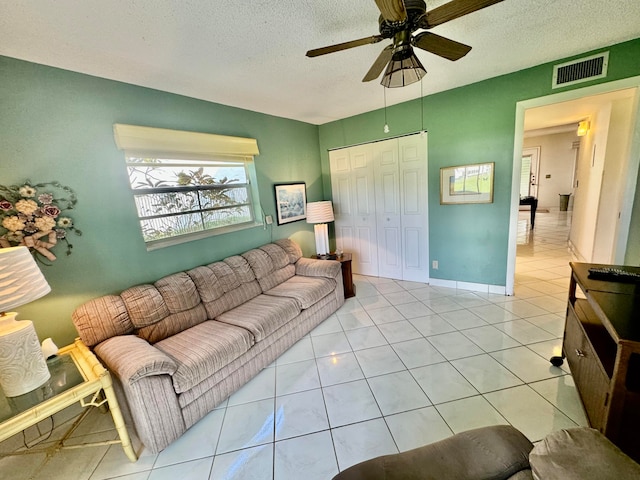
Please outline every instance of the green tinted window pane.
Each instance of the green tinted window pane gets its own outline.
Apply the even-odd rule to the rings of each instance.
[[[198,192],[200,196],[200,202],[203,208],[214,208],[225,207],[240,204],[246,204],[249,200],[249,195],[248,190],[245,186],[241,188],[219,188]]]
[[[187,212],[200,209],[197,192],[177,192],[157,193],[134,196],[139,217],[146,217],[158,215],[163,215],[180,212]]]
[[[202,216],[198,213],[194,214],[188,214],[171,216],[152,219],[141,219],[140,222],[145,242],[153,241],[185,234],[197,232],[204,230],[202,222]]]
[[[239,206],[239,207],[203,212],[203,220],[206,229],[220,228],[221,227],[249,222],[253,220],[249,206]]]
[[[172,165],[165,165],[145,164],[138,166],[128,165],[129,180],[131,187],[135,189],[161,188],[166,187],[182,188],[190,186],[242,184],[247,184],[247,175],[243,164],[228,164],[199,167]]]

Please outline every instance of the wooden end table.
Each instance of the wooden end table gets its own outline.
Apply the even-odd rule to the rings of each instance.
[[[61,348],[57,356],[47,362],[51,377],[45,384],[32,391],[20,396],[7,398],[0,389],[0,442],[79,401],[83,407],[94,406],[98,407],[106,405],[109,409],[119,436],[119,440],[89,443],[78,445],[63,445],[64,439],[60,441],[59,448],[77,448],[87,446],[103,446],[120,442],[127,457],[133,462],[137,460],[113,388],[111,376],[94,355],[80,339],[76,339],[74,344]]]

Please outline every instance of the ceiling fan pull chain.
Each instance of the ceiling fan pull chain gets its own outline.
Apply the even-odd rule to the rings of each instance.
[[[385,120],[383,131],[385,133],[389,133],[390,129],[387,123],[387,113],[386,94],[386,88],[383,88],[384,108],[384,122]]]

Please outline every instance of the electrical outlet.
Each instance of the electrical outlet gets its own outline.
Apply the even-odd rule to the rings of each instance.
[[[432,267],[435,271],[436,270],[439,268],[439,262],[437,260],[433,260],[432,263]]]
[[[273,223],[273,219],[271,215],[267,215],[265,218],[266,224],[271,225]]]

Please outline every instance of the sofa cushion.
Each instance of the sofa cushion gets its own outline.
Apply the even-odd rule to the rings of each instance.
[[[203,304],[198,304],[197,306],[189,310],[171,314],[160,321],[150,325],[138,329],[137,334],[140,338],[147,340],[151,345],[170,336],[192,327],[207,320],[207,313]]]
[[[286,251],[280,246],[274,243],[272,243],[247,252],[243,255],[254,272],[257,279],[263,292],[267,291],[292,277],[295,273],[295,266],[290,263],[290,257]]]
[[[238,281],[242,284],[253,282],[256,279],[255,274],[243,256],[235,255],[224,259],[223,262],[229,266],[233,271]]]
[[[120,297],[115,295],[109,295],[91,300],[82,305],[75,310],[72,315],[72,319],[81,339],[87,346],[92,347],[105,340],[114,336],[125,335],[133,332],[134,326],[131,321],[124,303]]]
[[[219,315],[263,293],[255,277],[246,260],[240,256],[232,256],[223,261],[204,266],[195,268],[187,272],[194,283],[205,308],[209,319],[213,319]]]
[[[278,245],[274,243],[270,243],[260,247],[260,250],[264,251],[270,258],[274,270],[277,270],[287,266],[291,263],[287,252]]]
[[[196,286],[199,295],[203,303],[212,302],[218,299],[224,295],[225,291],[222,286],[221,282],[215,274],[213,269],[208,266],[200,266],[186,272],[191,278]]]
[[[252,336],[247,330],[230,325],[214,321],[205,321],[197,325],[165,339],[155,344],[156,348],[173,358],[178,366],[172,377],[173,384],[176,392],[181,393],[187,391],[219,370],[249,350],[252,344]]]
[[[529,459],[534,479],[539,480],[598,480],[608,478],[619,480],[636,479],[640,478],[640,465],[626,455],[602,434],[596,430],[588,428],[574,428],[553,432],[547,436],[535,446],[530,455]]]
[[[275,270],[270,274],[266,276],[259,280],[259,283],[263,293],[271,289],[292,278],[295,274],[295,265],[288,265],[280,269]]]
[[[294,298],[301,309],[307,309],[325,296],[331,293],[336,287],[336,280],[320,277],[314,277],[294,276],[288,280],[265,292],[265,294],[274,296]]]
[[[137,328],[141,328],[155,323],[168,316],[170,313],[159,291],[152,285],[139,285],[130,288],[124,291],[120,295],[124,302],[133,325]]]
[[[179,313],[193,308],[200,304],[200,299],[194,282],[186,272],[181,272],[165,277],[157,281],[154,285],[161,295],[170,313]]]
[[[260,341],[294,318],[301,311],[296,300],[292,298],[271,296],[262,294],[216,317],[216,320],[222,322],[244,328],[252,333],[256,342]]]
[[[290,263],[294,264],[303,256],[302,251],[298,244],[291,240],[287,238],[283,239],[280,239],[273,242],[278,245],[288,254]]]

